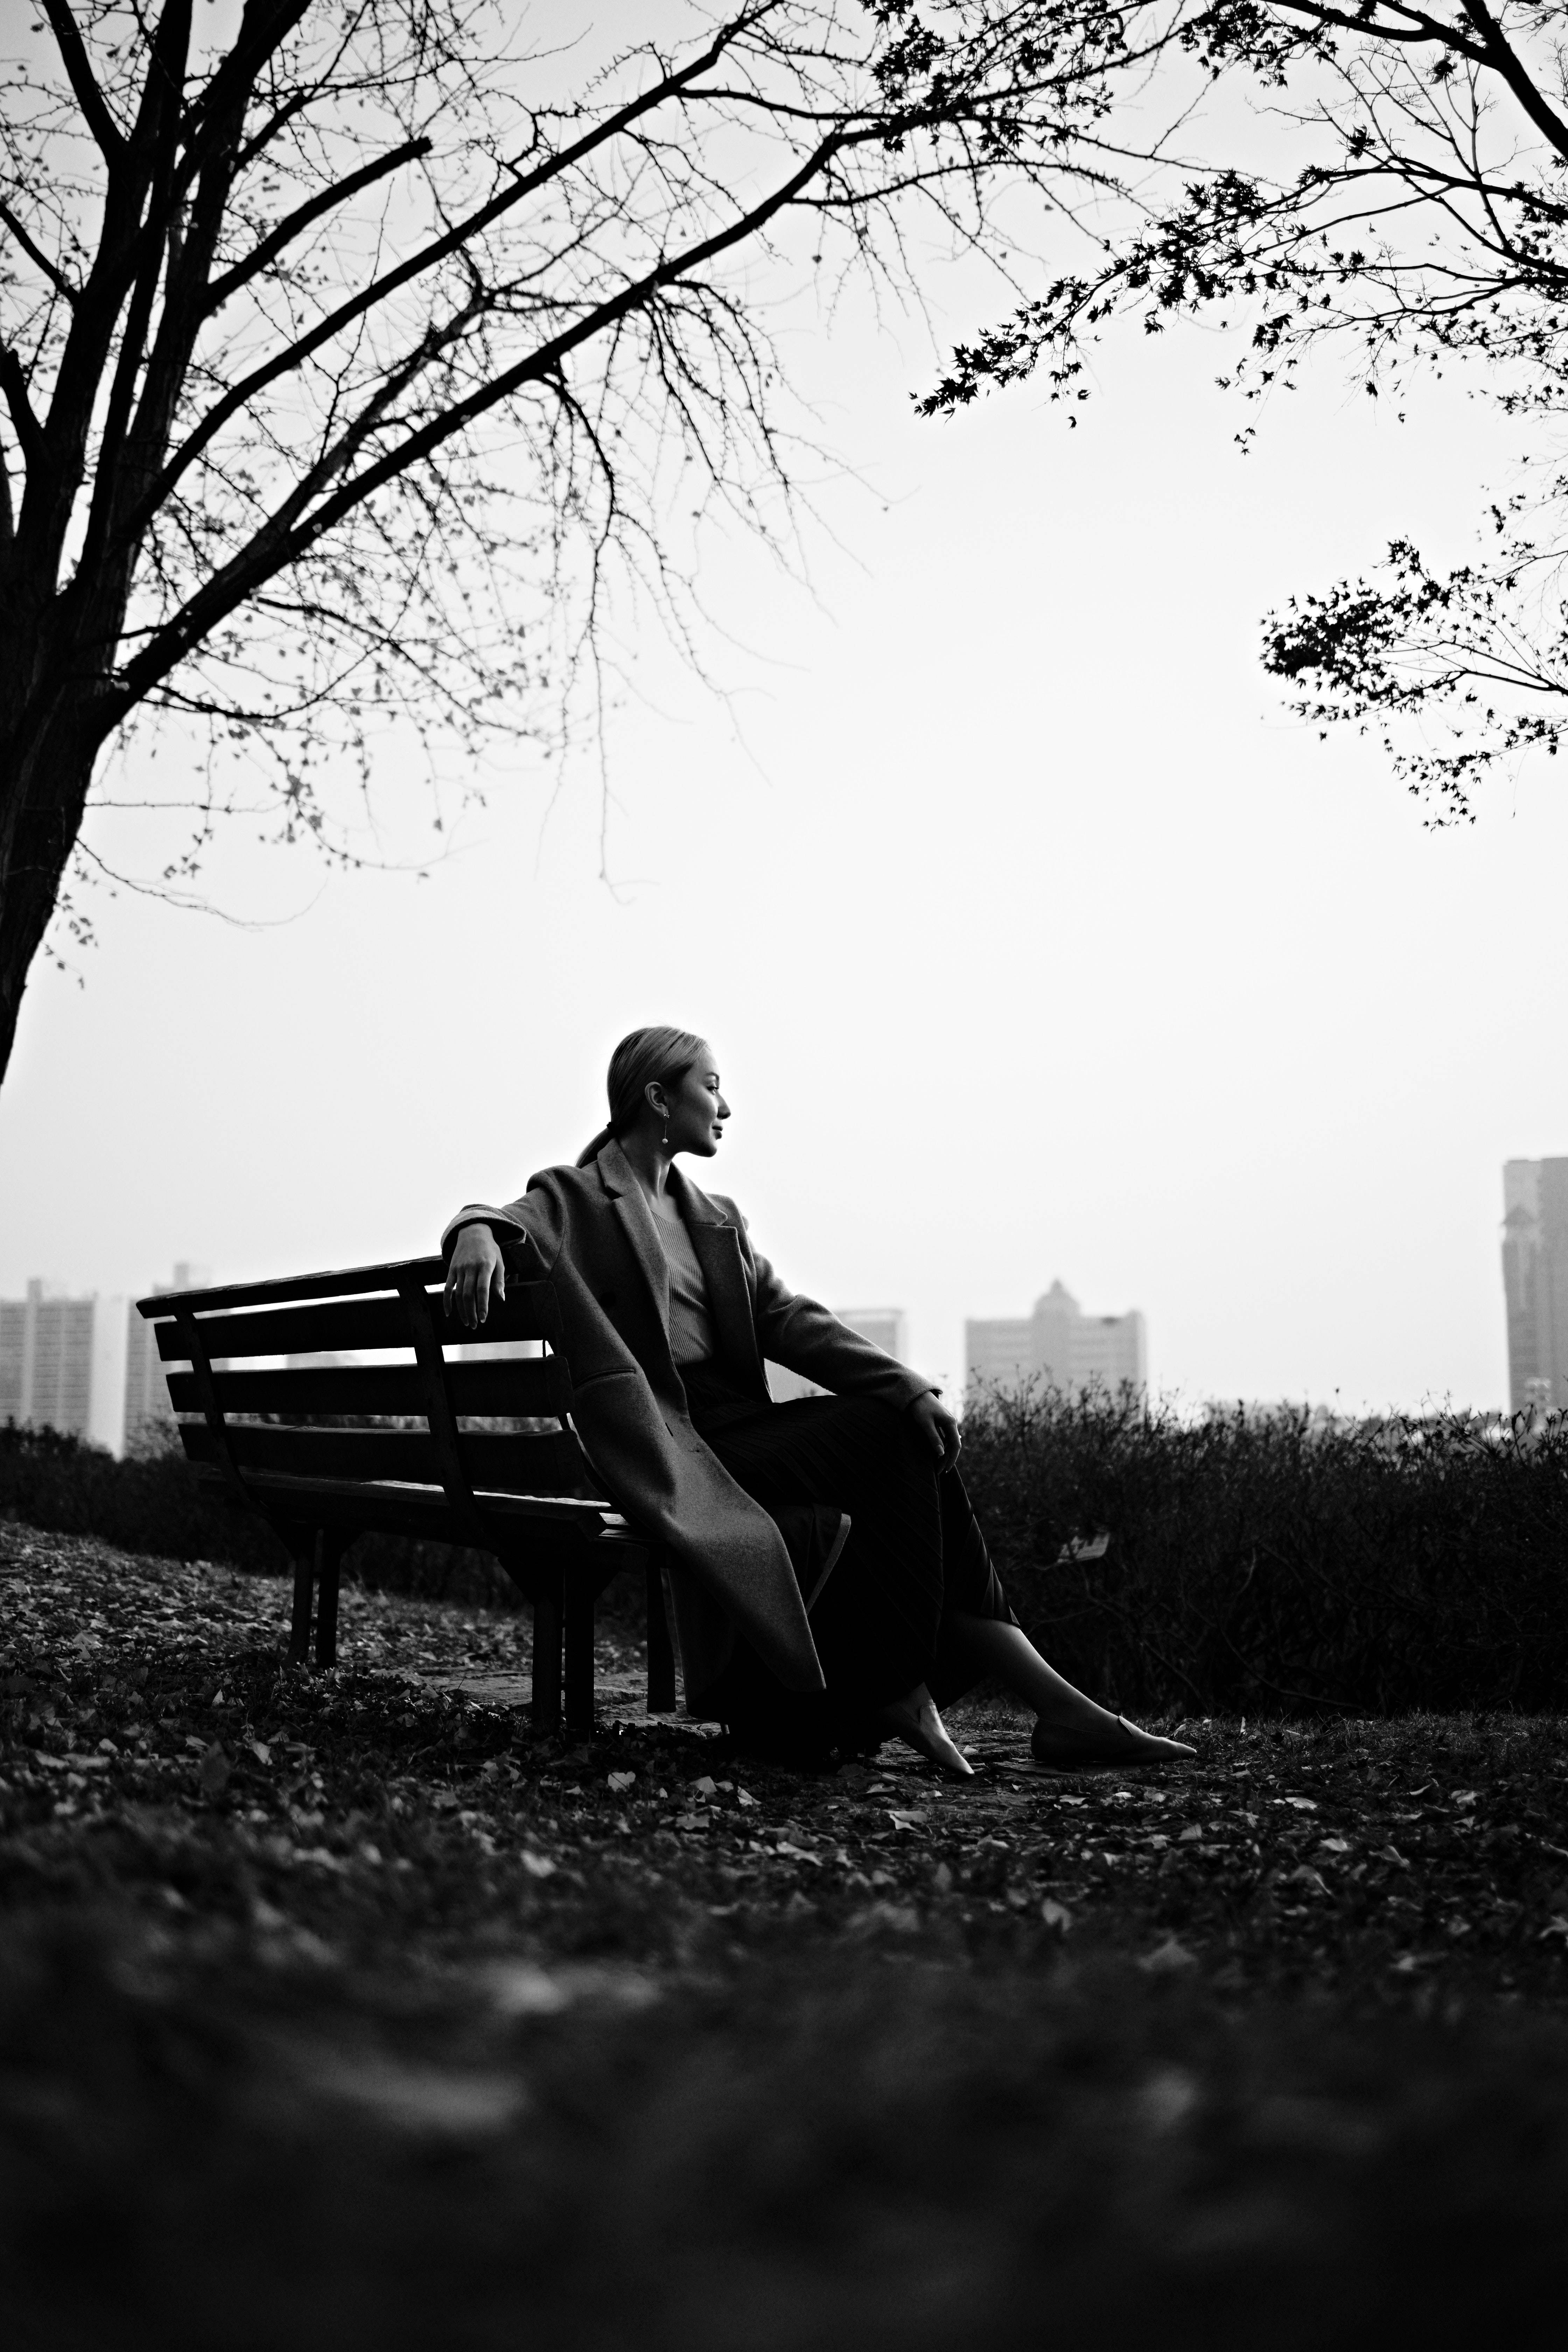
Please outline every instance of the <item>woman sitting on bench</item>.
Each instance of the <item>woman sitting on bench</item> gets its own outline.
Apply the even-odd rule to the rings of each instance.
[[[689,1711],[773,1752],[871,1746],[890,1731],[955,1776],[971,1771],[938,1711],[990,1674],[1036,1710],[1033,1754],[1048,1766],[1160,1763],[1194,1752],[1102,1708],[1055,1673],[1025,1635],[1006,1601],[957,1469],[960,1429],[932,1385],[849,1329],[813,1299],[789,1292],[753,1246],[734,1203],[702,1192],[674,1165],[679,1155],[712,1159],[730,1115],[710,1047],[697,1035],[657,1026],[634,1032],[616,1047],[608,1071],[609,1122],[572,1166],[548,1169],[508,1205],[469,1204],[448,1226],[447,1308],[472,1330],[506,1291],[501,1244],[514,1244],[513,1278],[550,1283],[559,1311],[579,1437],[613,1500],[639,1530],[667,1546]],[[767,1360],[808,1378],[832,1393],[775,1404],[765,1383]]]

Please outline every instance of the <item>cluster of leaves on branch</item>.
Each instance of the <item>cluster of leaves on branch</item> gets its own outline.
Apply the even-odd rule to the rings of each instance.
[[[1568,406],[1568,115],[1559,7],[1461,0],[1449,16],[1387,0],[1344,8],[1308,0],[1191,11],[1176,37],[1198,74],[1250,85],[1267,170],[1195,110],[1186,138],[1231,152],[1177,155],[1103,228],[1092,266],[1062,277],[964,348],[921,404],[930,415],[956,410],[984,389],[1044,372],[1053,399],[1085,399],[1085,347],[1113,320],[1130,317],[1155,334],[1178,316],[1204,315],[1241,336],[1245,347],[1225,383],[1254,400],[1289,383],[1306,353],[1323,343],[1344,343],[1369,394],[1461,365],[1511,415],[1534,421],[1546,474],[1498,515],[1497,547],[1458,571],[1434,572],[1402,541],[1373,576],[1297,601],[1268,624],[1266,665],[1301,689],[1300,712],[1316,721],[1383,719],[1394,764],[1441,819],[1468,814],[1470,783],[1498,760],[1555,747],[1568,718],[1568,645],[1556,583],[1563,488],[1551,463],[1558,420]]]

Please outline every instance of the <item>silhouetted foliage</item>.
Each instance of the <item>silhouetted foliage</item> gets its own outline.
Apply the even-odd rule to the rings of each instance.
[[[1568,1628],[1562,1566],[1568,1529],[1568,1427],[1521,1433],[1464,1418],[1318,1426],[1305,1413],[1219,1414],[1196,1423],[1122,1397],[990,1396],[964,1422],[963,1471],[1015,1608],[1049,1657],[1072,1679],[1128,1711],[1238,1712],[1554,1706],[1568,1690]],[[177,1447],[122,1463],[52,1432],[0,1430],[0,1512],[64,1533],[91,1534],[132,1551],[281,1572],[283,1549],[260,1521],[201,1494]],[[373,1589],[517,1608],[516,1591],[489,1556],[415,1540],[367,1535],[349,1553],[344,1572]],[[621,1578],[605,1593],[605,1608],[630,1623],[641,1608],[639,1579]],[[1110,1540],[1099,1556],[1071,1557],[1102,1534]]]
[[[1255,401],[1290,384],[1306,353],[1328,341],[1344,345],[1368,394],[1398,396],[1413,378],[1458,368],[1512,415],[1543,424],[1536,479],[1490,509],[1490,549],[1479,563],[1436,570],[1404,539],[1369,576],[1295,601],[1267,625],[1266,667],[1299,688],[1303,717],[1379,727],[1394,764],[1438,822],[1470,815],[1470,788],[1497,761],[1558,746],[1568,719],[1568,635],[1560,573],[1568,477],[1560,469],[1558,425],[1568,404],[1568,92],[1560,8],[1533,0],[1466,1],[1446,16],[1385,0],[1341,8],[1328,0],[1219,0],[1176,12],[1174,42],[1194,74],[1254,95],[1256,107],[1196,108],[1165,163],[1097,217],[1095,257],[954,353],[950,372],[922,404],[939,414],[1043,368],[1053,399],[1087,398],[1086,347],[1118,316],[1158,333],[1177,316],[1198,315],[1238,332],[1244,347],[1220,379]],[[1108,85],[1134,124],[1144,82],[1117,70]]]
[[[1071,1678],[1128,1711],[1158,1707],[1237,1712],[1557,1706],[1568,1690],[1568,1621],[1562,1569],[1568,1535],[1568,1425],[1509,1429],[1462,1416],[1319,1425],[1306,1412],[1218,1413],[1195,1423],[1128,1395],[1025,1393],[989,1395],[965,1420],[963,1470],[1015,1607],[1047,1654]],[[1070,1548],[1103,1533],[1110,1541],[1100,1558],[1071,1558]]]

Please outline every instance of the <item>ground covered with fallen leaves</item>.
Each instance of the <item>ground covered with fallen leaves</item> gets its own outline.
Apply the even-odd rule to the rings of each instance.
[[[1185,1724],[1198,1759],[1166,1773],[1049,1775],[1029,1762],[1026,1721],[983,1695],[952,1713],[978,1778],[956,1787],[903,1751],[809,1774],[754,1762],[710,1730],[643,1712],[640,1655],[611,1628],[600,1644],[601,1722],[591,1740],[535,1738],[526,1712],[527,1619],[346,1591],[334,1672],[285,1666],[283,1582],[0,1525],[0,2258],[26,2344],[498,2346],[530,2329],[553,2347],[1016,2345],[1114,2341],[1118,2326],[1158,2326],[1163,2342],[1400,2343],[1526,2316],[1568,2272],[1568,1723],[1554,1716]]]

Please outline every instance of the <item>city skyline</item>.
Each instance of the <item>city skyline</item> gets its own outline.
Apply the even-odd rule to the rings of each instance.
[[[153,1327],[136,1312],[135,1299],[112,1293],[73,1293],[58,1282],[32,1276],[22,1299],[0,1299],[0,1423],[48,1426],[123,1454],[155,1426],[174,1422]],[[1501,1254],[1510,1412],[1568,1409],[1568,1156],[1504,1162]],[[980,1386],[1013,1387],[1033,1379],[1074,1396],[1090,1386],[1148,1388],[1146,1318],[1136,1308],[1113,1316],[1086,1316],[1058,1276],[1026,1318],[966,1318],[963,1396]],[[907,1315],[899,1307],[835,1309],[847,1325],[900,1360],[910,1360]],[[775,1402],[822,1392],[802,1377],[771,1362],[764,1368]],[[151,1296],[211,1283],[211,1270],[190,1261],[175,1261],[169,1284],[153,1284]]]

